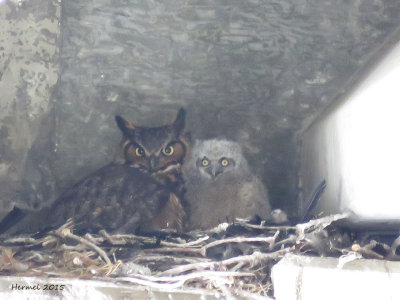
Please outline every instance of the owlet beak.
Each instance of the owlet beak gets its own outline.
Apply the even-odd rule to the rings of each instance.
[[[222,171],[219,167],[213,168],[211,167],[206,169],[206,172],[211,175],[212,179],[216,179],[217,176],[222,173]]]

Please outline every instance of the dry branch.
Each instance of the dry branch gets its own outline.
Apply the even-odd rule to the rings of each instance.
[[[224,223],[210,230],[189,232],[183,235],[173,234],[167,231],[158,236],[145,236],[130,234],[111,234],[103,230],[96,234],[77,235],[71,232],[73,223],[69,222],[59,228],[39,238],[28,236],[10,237],[0,240],[0,259],[4,263],[0,274],[39,276],[93,278],[110,281],[138,284],[151,288],[170,290],[179,288],[194,287],[214,290],[227,299],[239,296],[251,299],[267,299],[267,295],[271,295],[272,285],[270,274],[272,266],[287,253],[339,256],[347,253],[349,257],[342,256],[341,263],[345,264],[348,260],[364,257],[399,259],[395,252],[400,244],[400,238],[396,239],[391,246],[373,241],[361,244],[351,241],[349,245],[335,244],[337,232],[331,232],[332,225],[338,220],[348,217],[348,213],[324,217],[294,226],[267,226],[263,221],[259,224],[252,224],[241,218],[233,224]]]

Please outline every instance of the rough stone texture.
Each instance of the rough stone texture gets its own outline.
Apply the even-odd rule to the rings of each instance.
[[[58,78],[59,45],[58,47],[59,30],[60,4],[57,0],[37,0],[17,1],[0,1],[0,89],[1,93],[0,100],[0,215],[11,208],[12,202],[17,201],[22,195],[18,195],[20,179],[23,173],[27,154],[37,136],[41,120],[49,111],[49,105],[52,92]]]
[[[62,24],[61,73],[52,115],[44,120],[39,135],[29,134],[30,139],[36,138],[29,155],[23,176],[25,201],[30,205],[53,200],[59,191],[100,166],[111,160],[120,136],[113,119],[115,114],[121,114],[143,125],[155,125],[170,122],[179,106],[185,106],[188,111],[188,126],[194,138],[226,137],[241,142],[252,167],[269,188],[272,205],[293,211],[296,197],[296,145],[293,138],[302,121],[320,111],[337,95],[356,71],[367,62],[370,56],[392,31],[400,26],[400,6],[397,0],[336,1],[298,0],[272,1],[240,0],[179,0],[153,1],[99,0],[95,1],[69,0],[63,2]],[[43,130],[51,124],[51,130]]]

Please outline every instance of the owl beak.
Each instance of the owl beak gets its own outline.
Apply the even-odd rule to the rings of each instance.
[[[218,168],[211,168],[207,170],[207,174],[208,172],[211,176],[214,181],[218,175],[222,173],[222,171]]]
[[[150,172],[152,172],[156,171],[157,165],[157,158],[154,156],[150,156],[149,165],[150,163]]]
[[[223,172],[219,169],[216,170],[214,170],[213,173],[214,178],[215,178],[220,174]]]

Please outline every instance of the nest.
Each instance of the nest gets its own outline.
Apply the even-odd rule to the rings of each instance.
[[[390,245],[370,239],[363,242],[357,242],[352,234],[336,226],[337,221],[347,218],[348,214],[337,214],[293,226],[267,226],[264,221],[252,221],[240,219],[230,224],[224,223],[215,228],[205,231],[195,231],[183,234],[165,231],[148,234],[110,234],[103,230],[96,234],[87,234],[80,236],[73,233],[73,222],[69,221],[58,229],[38,235],[3,237],[0,242],[0,271],[2,275],[93,279],[138,285],[170,291],[182,290],[192,288],[215,291],[227,297],[238,295],[255,299],[260,296],[272,297],[273,287],[271,279],[271,267],[288,253],[307,255],[339,257],[342,263],[359,258],[368,258],[398,260],[396,250],[400,243],[399,237]]]

